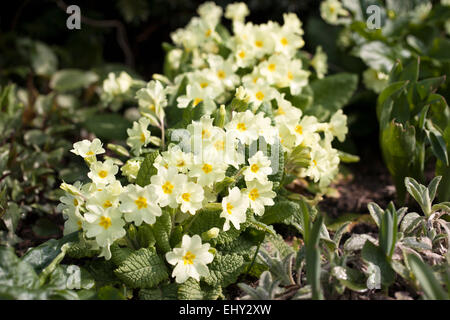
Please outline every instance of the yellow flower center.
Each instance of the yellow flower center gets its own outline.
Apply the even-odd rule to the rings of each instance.
[[[184,167],[185,165],[185,161],[183,160],[179,160],[177,163],[177,167]]]
[[[101,216],[100,219],[99,225],[105,229],[106,230],[112,225],[111,220],[111,218],[103,216]]]
[[[252,164],[250,168],[253,173],[257,173],[259,170],[260,169],[258,165],[256,164]]]
[[[139,210],[143,208],[147,208],[147,199],[141,196],[136,200],[135,199],[135,203]]]
[[[256,40],[254,44],[255,44],[255,46],[259,48],[263,47],[263,41],[259,40]]]
[[[108,172],[104,170],[101,170],[98,174],[99,177],[102,178],[106,178],[108,174]]]
[[[295,128],[295,130],[298,134],[302,135],[303,133],[303,127],[301,125],[297,125]]]
[[[246,55],[245,51],[241,50],[238,54],[238,56],[242,59],[244,59]]]
[[[317,161],[315,159],[313,160],[312,161],[315,167],[316,165],[317,167]]]
[[[276,113],[278,114],[276,115],[284,115],[285,114],[284,110],[280,107],[278,108]]]
[[[199,98],[195,98],[193,104],[194,107],[198,105],[199,103],[203,101],[203,99]]]
[[[171,194],[173,190],[174,186],[168,181],[166,181],[162,186],[163,192],[167,194]]]
[[[253,201],[255,201],[258,197],[259,199],[259,193],[257,189],[255,188],[253,189],[249,192],[249,198]]]
[[[287,75],[287,76],[289,80],[293,80],[294,76],[293,76],[292,72],[289,71]]]
[[[184,256],[183,255],[183,259],[185,266],[186,264],[190,264],[192,265],[196,256],[191,252],[189,251],[188,250]]]
[[[284,46],[288,45],[288,41],[284,36],[280,41],[283,46]]]
[[[239,131],[246,131],[246,127],[245,123],[238,123],[236,127]]]
[[[144,133],[141,133],[140,138],[141,143],[145,143],[146,138],[145,137]]]
[[[89,156],[95,155],[94,154],[94,152],[92,151],[90,151],[85,154]]]
[[[223,79],[225,79],[226,75],[224,71],[223,70],[219,70],[217,73],[218,78]]]
[[[208,138],[209,138],[211,134],[209,130],[205,129],[203,129],[202,132],[202,137],[203,139]]]
[[[258,91],[255,95],[258,100],[262,101],[264,98],[264,94],[260,91]]]
[[[223,141],[216,141],[214,144],[215,149],[218,150],[224,150],[225,144],[226,143],[222,140]]]
[[[211,172],[212,170],[212,166],[208,164],[204,164],[202,168],[203,171],[207,174]]]
[[[232,209],[234,208],[233,205],[232,205],[229,203],[227,203],[226,207],[227,213],[231,215],[232,213]]]
[[[208,37],[211,35],[212,31],[213,30],[209,29],[205,32],[205,36]]]
[[[79,203],[77,199],[75,197],[73,200],[73,204],[74,206],[78,206]]]
[[[272,63],[268,65],[268,68],[270,72],[274,72],[276,68],[276,65],[273,63]]]
[[[154,104],[150,104],[149,108],[151,109],[149,110],[155,111],[155,109],[156,109]]]
[[[184,201],[189,202],[190,200],[190,198],[191,194],[189,193],[183,193],[181,197]]]
[[[199,84],[201,85],[200,86],[202,89],[208,87],[209,84],[207,82],[203,82]]]
[[[103,203],[103,207],[106,208],[108,208],[112,206],[112,203],[108,200],[107,200]]]

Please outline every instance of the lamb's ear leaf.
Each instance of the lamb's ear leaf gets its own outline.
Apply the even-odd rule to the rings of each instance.
[[[436,300],[445,300],[450,298],[445,292],[433,273],[433,270],[427,265],[418,257],[415,255],[411,254],[407,256],[408,263],[415,277],[418,281],[424,292],[425,299]]]

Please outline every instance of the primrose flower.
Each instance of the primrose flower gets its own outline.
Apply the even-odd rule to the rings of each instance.
[[[199,6],[197,11],[200,17],[212,27],[215,27],[218,23],[219,22],[223,12],[223,9],[219,6],[217,6],[214,2],[210,1],[206,2],[205,2]]]
[[[108,74],[108,78],[103,82],[103,91],[107,94],[112,96],[116,96],[127,93],[132,84],[133,80],[126,72],[121,72],[118,78],[116,75],[112,72]]]
[[[138,185],[128,185],[120,197],[121,202],[119,210],[124,213],[124,219],[128,222],[134,222],[136,226],[140,226],[144,222],[151,225],[155,223],[157,217],[161,216],[162,212],[160,207],[157,204],[157,195],[151,191],[151,187],[147,186],[143,188]]]
[[[119,196],[122,191],[122,187],[120,181],[115,180],[115,181],[103,188],[99,190],[94,190],[89,194],[89,198],[87,200],[87,206],[95,205],[106,209],[110,207],[118,207],[119,203]]]
[[[226,8],[225,14],[225,18],[238,22],[242,22],[241,23],[245,21],[245,17],[249,15],[249,10],[245,2],[238,2],[236,3],[228,4]]]
[[[86,139],[75,143],[73,144],[73,148],[71,152],[84,158],[93,159],[95,159],[96,154],[100,154],[105,153],[105,149],[102,148],[102,142],[97,138],[93,139],[95,140],[90,141]]]
[[[203,186],[210,186],[217,182],[222,181],[225,177],[225,173],[227,166],[223,161],[223,160],[218,158],[216,154],[210,151],[202,154],[195,157],[194,163],[190,170],[189,175],[191,177],[197,178],[197,183]]]
[[[321,17],[327,22],[334,25],[339,23],[339,16],[345,16],[349,15],[349,12],[343,8],[342,4],[337,0],[326,0],[321,3],[320,8]]]
[[[63,236],[64,235],[66,235],[82,230],[82,224],[84,220],[83,216],[81,214],[78,209],[76,210],[67,210],[63,211],[63,216],[66,220],[64,224]]]
[[[250,165],[243,171],[245,181],[251,181],[255,179],[261,183],[266,183],[268,175],[272,174],[271,161],[264,155],[262,151],[258,151],[258,152],[248,159]]]
[[[248,198],[243,195],[238,187],[234,187],[233,189],[229,189],[229,196],[222,198],[222,208],[223,210],[219,216],[226,219],[222,230],[226,231],[230,229],[230,221],[238,231],[240,228],[240,224],[246,222],[246,212],[249,206]]]
[[[170,206],[171,208],[175,208],[178,206],[176,198],[180,191],[182,186],[187,182],[187,176],[183,174],[178,174],[177,168],[171,167],[167,169],[161,166],[158,170],[158,174],[151,177],[151,185],[152,191],[157,195],[159,203],[161,207]]]
[[[98,206],[89,206],[88,211],[84,215],[85,220],[82,222],[83,230],[86,230],[86,236],[90,238],[95,238],[96,242],[102,247],[102,252],[100,256],[104,256],[107,261],[111,258],[110,245],[116,240],[125,236],[126,232],[124,228],[125,222],[122,218],[122,215],[118,209],[111,207],[106,209],[106,210]]]
[[[233,132],[240,141],[245,144],[249,144],[258,138],[258,134],[257,129],[254,122],[254,114],[248,110],[244,112],[233,113],[233,117],[231,121],[225,125],[225,129],[229,132]]]
[[[193,215],[197,212],[196,211],[202,208],[202,203],[204,199],[204,190],[200,185],[193,182],[188,182],[182,186],[180,191],[177,197],[177,202],[181,204],[180,210],[185,213],[188,212]]]
[[[318,146],[312,150],[310,154],[310,165],[305,171],[305,175],[309,177],[314,180],[314,182],[320,181],[319,180],[323,174],[327,172],[328,166],[328,162],[327,153],[322,147]]]
[[[333,136],[337,137],[337,139],[341,142],[343,142],[348,131],[347,124],[347,116],[343,114],[343,112],[340,108],[331,118],[329,124],[329,129]]]
[[[202,102],[206,113],[210,114],[216,109],[216,105],[211,95],[209,90],[202,90],[202,83],[193,83],[187,85],[186,90],[186,95],[181,96],[177,98],[177,104],[178,108],[187,108],[192,101],[192,107],[197,107]]]
[[[261,183],[256,180],[251,181],[246,181],[247,186],[247,190],[245,194],[248,198],[250,205],[251,209],[256,213],[254,214],[261,216],[264,214],[265,206],[270,206],[274,205],[273,197],[275,199],[276,193],[272,189],[274,184],[270,181],[266,181],[265,183]]]
[[[111,183],[115,181],[115,176],[118,171],[118,167],[114,164],[112,160],[108,159],[103,162],[97,161],[92,163],[90,167],[90,171],[87,176],[96,184],[101,185],[106,185]]]
[[[162,156],[163,156],[166,163],[167,163],[168,167],[175,167],[181,173],[185,173],[189,170],[187,169],[192,165],[193,159],[192,154],[183,152],[179,146],[171,146],[168,151],[164,152],[162,152]]]
[[[365,85],[368,89],[372,90],[376,93],[380,93],[388,84],[388,79],[389,75],[371,68],[370,68],[363,72],[363,81]]]
[[[140,121],[135,121],[132,128],[127,130],[128,137],[127,141],[127,145],[130,146],[133,152],[138,155],[142,152],[142,147],[146,146],[150,142],[151,134],[149,130],[147,130],[148,125],[150,124],[150,120],[144,117],[143,117],[138,120]]]
[[[290,131],[291,129],[292,134],[294,134],[296,138],[296,140],[295,144],[298,145],[302,143],[303,141],[308,140],[306,141],[311,140],[315,141],[316,137],[315,138],[315,133],[317,130],[318,124],[317,120],[318,119],[313,116],[304,116],[299,123],[294,126],[290,126]]]
[[[164,112],[163,108],[166,107],[168,102],[166,97],[166,93],[163,86],[161,82],[157,80],[153,80],[148,83],[146,88],[142,88],[136,92],[136,97],[138,101],[140,111],[144,113],[155,114],[160,118],[164,116]]]
[[[205,277],[209,275],[209,271],[207,265],[212,262],[214,258],[213,254],[209,252],[210,244],[208,243],[203,244],[199,235],[195,235],[191,237],[185,234],[182,239],[181,248],[175,248],[166,254],[166,259],[168,263],[175,266],[172,275],[177,283],[184,283],[187,279],[191,277],[198,281],[199,281],[201,276]]]
[[[142,161],[134,159],[130,159],[121,167],[121,171],[124,176],[126,176],[129,182],[134,182],[137,177]]]

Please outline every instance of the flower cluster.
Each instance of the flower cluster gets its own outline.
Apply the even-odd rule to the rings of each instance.
[[[224,15],[233,21],[233,35],[228,35],[220,24],[222,9],[207,1],[197,10],[200,16],[193,18],[186,28],[177,30],[171,37],[177,46],[170,51],[167,58],[172,68],[179,69],[172,80],[162,75],[156,75],[153,80],[137,89],[135,97],[141,117],[127,130],[128,138],[126,142],[134,156],[123,163],[107,157],[101,162],[96,156],[105,153],[100,140],[75,142],[72,152],[84,158],[89,168],[89,183],[62,184],[62,189],[66,191],[59,207],[66,219],[65,234],[81,230],[86,240],[108,260],[112,257],[110,246],[116,241],[125,237],[130,226],[153,225],[165,214],[170,214],[183,233],[180,246],[165,254],[166,262],[175,266],[172,274],[178,283],[208,275],[208,264],[215,259],[208,244],[201,243],[233,228],[239,231],[252,215],[263,217],[267,206],[273,206],[282,177],[287,174],[292,174],[318,182],[320,186],[327,186],[338,171],[339,157],[332,145],[334,138],[343,141],[347,132],[347,118],[339,109],[328,122],[321,122],[314,116],[305,114],[289,100],[288,96],[299,95],[307,84],[311,72],[304,69],[298,51],[303,45],[301,22],[295,14],[284,14],[284,25],[272,22],[260,25],[244,23],[248,10],[244,3],[236,3],[228,6]],[[209,205],[218,209],[223,222],[220,229],[212,228],[206,238],[201,235],[187,235],[190,221]],[[157,153],[151,163],[152,173],[144,183],[137,181],[143,161],[150,152]],[[320,48],[311,63],[319,79],[326,73],[326,57]],[[174,128],[167,127],[173,111],[184,116]],[[119,79],[112,77],[104,82],[104,88],[121,87]],[[273,177],[277,175],[281,177],[275,184]],[[128,81],[138,86],[139,81]],[[190,59],[181,61],[186,54]]]

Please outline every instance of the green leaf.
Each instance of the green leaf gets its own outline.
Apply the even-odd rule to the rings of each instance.
[[[153,165],[155,160],[158,156],[159,155],[159,151],[156,151],[146,154],[145,158],[140,167],[136,180],[136,184],[137,184],[142,187],[146,186],[146,185],[150,184],[150,180],[151,176],[157,174],[157,169]]]
[[[126,299],[122,292],[118,289],[114,287],[110,286],[105,286],[101,288],[100,288],[97,294],[98,299],[101,300],[126,300]]]
[[[384,214],[384,210],[377,204],[373,202],[372,202],[368,204],[368,209],[370,214],[372,218],[375,222],[378,227],[381,225],[381,221]]]
[[[127,247],[120,247],[117,243],[113,243],[110,248],[111,252],[111,260],[116,266],[120,266],[133,252],[134,251]]]
[[[312,289],[312,299],[323,299],[322,288],[321,290],[320,279],[321,268],[320,257],[320,253],[321,251],[319,245],[320,236],[320,232],[323,222],[323,215],[320,215],[314,223],[310,233],[308,239],[306,246],[306,270],[307,282],[311,285]]]
[[[340,283],[349,289],[356,292],[363,292],[367,291],[367,287],[366,280],[365,276],[358,270],[346,267],[337,266],[332,269],[332,273],[334,277],[338,279]]]
[[[58,61],[57,57],[51,48],[42,42],[38,41],[34,41],[34,47],[30,55],[31,64],[34,70],[37,75],[41,75],[49,76],[54,73],[57,69],[58,65]]]
[[[220,231],[218,237],[210,240],[211,245],[215,246],[216,245],[229,243],[236,239],[242,231],[243,227],[239,230],[236,229],[232,226],[227,232],[223,231],[224,219],[220,217],[221,210],[220,204],[218,204],[220,209],[211,208],[204,208],[198,211],[194,217],[189,227],[188,232],[191,235],[199,234],[200,235],[214,227],[219,228]]]
[[[179,285],[178,290],[178,299],[183,300],[215,300],[219,298],[223,298],[222,292],[222,288],[219,286],[210,286],[204,283],[200,283],[193,278],[189,278],[187,281]]]
[[[395,184],[398,198],[402,201],[404,200],[406,190],[404,184],[404,177],[413,176],[412,168],[415,160],[415,151],[417,147],[415,135],[415,128],[407,124],[405,127],[401,124],[391,121],[387,127],[382,131],[380,140],[384,161],[390,173],[393,177]]]
[[[358,79],[357,75],[346,73],[339,73],[322,79],[313,81],[310,85],[314,93],[313,105],[305,110],[305,114],[314,115],[321,121],[326,121],[338,110],[344,107],[349,101],[357,87]]]
[[[18,258],[15,254],[13,248],[7,247],[0,247],[0,287],[20,287],[26,289],[37,289],[39,286],[39,279],[34,269],[30,264],[25,261]]]
[[[178,288],[176,284],[175,283],[171,283],[169,284],[161,284],[157,287],[152,289],[141,289],[139,292],[139,299],[142,300],[177,300],[178,292]]]
[[[150,288],[155,286],[164,280],[168,279],[167,269],[163,261],[153,248],[142,248],[137,251],[130,254],[122,264],[114,271],[118,278],[122,280],[126,285],[132,288]]]
[[[358,56],[370,67],[376,70],[381,71],[385,73],[389,73],[393,66],[396,59],[393,49],[384,43],[380,41],[371,41],[373,42],[368,42],[355,49],[352,53]]]
[[[435,176],[429,184],[427,188],[428,190],[430,201],[432,203],[436,195],[436,192],[440,182],[442,178],[442,176]]]
[[[60,92],[63,92],[86,88],[90,85],[98,80],[98,76],[94,72],[75,69],[63,69],[65,70],[60,70],[54,73],[50,81],[50,88]]]
[[[131,125],[130,121],[118,114],[110,113],[108,114],[95,114],[91,116],[85,121],[84,126],[91,132],[101,139],[110,140],[125,140],[127,137],[127,133],[126,131]]]
[[[432,149],[434,155],[447,166],[449,166],[449,162],[448,158],[447,149],[445,141],[439,131],[435,130],[425,130],[427,137]]]
[[[156,247],[159,252],[166,253],[172,249],[170,243],[170,237],[172,226],[172,219],[170,214],[167,210],[163,210],[161,216],[156,218],[156,222],[152,227],[153,232],[156,242]]]
[[[375,245],[370,241],[366,241],[362,250],[361,255],[364,260],[371,263],[380,268],[381,278],[381,283],[386,286],[388,286],[394,283],[395,277],[395,273],[389,263],[385,254],[381,248]]]
[[[22,260],[30,264],[34,268],[37,273],[39,273],[45,268],[61,253],[61,249],[63,245],[69,242],[74,242],[78,240],[78,233],[74,232],[58,240],[52,239],[32,249],[25,254],[22,258]]]
[[[433,273],[432,269],[428,266],[418,257],[415,255],[411,254],[407,256],[409,266],[414,274],[424,292],[424,298],[432,300],[448,300],[449,296],[445,292]]]
[[[413,212],[406,214],[404,218],[402,220],[400,227],[400,231],[404,233],[406,235],[411,234],[420,224],[424,219],[423,217],[418,214],[414,212]]]
[[[212,263],[208,265],[210,275],[204,278],[204,280],[206,283],[214,287],[220,286],[221,287],[225,287],[235,282],[244,269],[244,258],[240,255],[234,253],[232,254],[222,254],[217,252]]]
[[[270,225],[276,223],[280,223],[292,216],[299,214],[300,208],[298,204],[292,201],[282,200],[277,202],[272,206],[266,208],[263,216],[259,220],[265,224]]]

